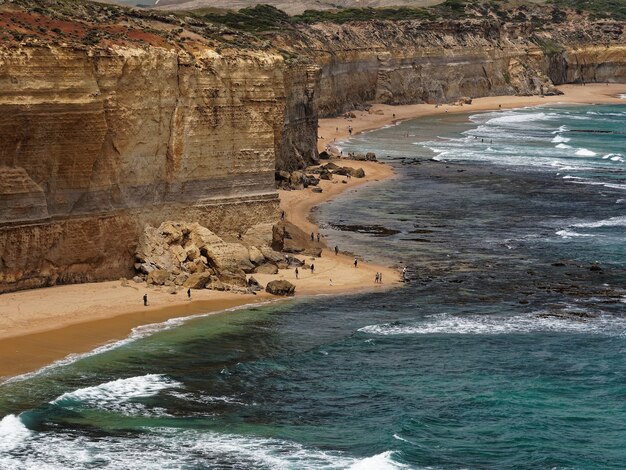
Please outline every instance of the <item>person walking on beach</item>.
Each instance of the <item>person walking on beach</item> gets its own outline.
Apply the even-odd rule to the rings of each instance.
[[[334,248],[335,254],[336,255],[338,255],[339,251],[337,244]]]
[[[355,256],[354,263],[354,267],[357,268],[358,262],[357,258]]]
[[[313,262],[310,267],[311,271],[311,274],[313,274],[315,269]]]
[[[312,231],[310,237],[311,237],[311,241],[314,241],[314,234]]]
[[[383,276],[382,272],[380,273],[379,274],[379,284],[382,284],[382,280]]]
[[[188,300],[191,301],[191,290],[189,287],[187,291]]]
[[[144,306],[148,306],[148,298],[147,294],[144,294],[143,298]]]
[[[379,282],[379,274],[380,273],[376,272],[375,277],[375,283],[378,284]]]
[[[297,266],[295,269],[295,276],[297,280],[299,277],[299,270]]]
[[[320,240],[320,235],[318,232],[317,237],[317,241],[319,244]]]

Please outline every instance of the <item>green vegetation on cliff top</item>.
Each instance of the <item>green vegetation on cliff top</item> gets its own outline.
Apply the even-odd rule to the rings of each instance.
[[[619,20],[626,20],[626,0],[550,0],[549,3],[558,7],[568,8],[573,9],[580,13],[585,12],[590,14],[593,19],[603,18],[607,18]]]

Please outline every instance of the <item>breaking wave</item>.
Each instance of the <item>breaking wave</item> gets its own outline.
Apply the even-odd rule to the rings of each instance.
[[[387,336],[394,335],[445,334],[469,334],[492,335],[538,332],[557,332],[603,334],[612,336],[617,335],[622,336],[626,327],[626,320],[609,316],[603,316],[581,320],[577,318],[567,318],[551,316],[549,312],[537,312],[535,314],[501,317],[473,315],[464,316],[452,315],[445,313],[429,316],[422,322],[412,324],[390,323],[367,326],[357,330],[362,333]],[[623,329],[616,333],[616,327]]]

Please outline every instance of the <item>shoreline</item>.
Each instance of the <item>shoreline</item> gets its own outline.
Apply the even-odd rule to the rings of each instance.
[[[565,85],[556,87],[564,94],[552,96],[514,96],[510,95],[485,97],[473,99],[472,104],[458,105],[441,105],[437,107],[431,104],[390,105],[382,104],[373,104],[369,111],[352,111],[357,117],[353,119],[348,119],[343,116],[319,119],[318,148],[320,152],[325,149],[327,145],[336,147],[341,141],[350,137],[348,126],[353,128],[353,136],[408,120],[447,113],[452,114],[468,114],[493,111],[501,109],[512,109],[550,104],[576,105],[591,104],[626,104],[626,99],[618,98],[620,94],[626,95],[626,83],[624,84],[607,84]]]
[[[295,297],[275,297],[263,291],[256,295],[214,291],[206,289],[192,290],[192,301],[187,301],[185,288],[174,295],[167,293],[165,288],[151,287],[128,280],[117,280],[95,283],[66,285],[8,293],[0,295],[0,367],[0,384],[14,377],[30,373],[73,356],[82,356],[96,349],[128,339],[137,327],[165,322],[169,320],[223,313],[232,309],[249,307],[270,301],[285,301]],[[323,242],[319,245],[323,250],[321,258],[298,257],[315,263],[315,274],[303,268],[297,281],[293,269],[281,270],[276,275],[252,274],[262,285],[276,279],[285,279],[296,285],[296,298],[318,295],[352,294],[382,290],[399,285],[399,273],[394,269],[361,261],[357,270],[353,265],[353,257],[343,254],[336,256]],[[331,181],[320,181],[324,193],[315,193],[310,190],[288,191],[278,190],[282,209],[287,213],[286,219],[306,232],[317,232],[317,226],[309,220],[311,209],[350,189],[392,177],[394,173],[390,166],[373,162],[346,162],[342,165],[365,168],[366,177],[361,179],[353,178],[344,185],[338,177]],[[376,272],[383,272],[385,284],[379,285],[373,283]],[[149,307],[142,307],[142,293],[149,293]]]
[[[99,283],[58,286],[0,295],[0,310],[10,312],[0,317],[0,382],[14,376],[35,371],[74,355],[84,355],[97,348],[127,339],[137,327],[198,315],[218,314],[232,309],[285,299],[260,292],[256,296],[194,289],[191,302],[187,301],[184,289],[175,295],[167,294],[164,289],[117,280]],[[545,97],[500,96],[475,99],[471,105],[443,105],[437,108],[430,104],[392,106],[375,104],[369,112],[355,111],[356,118],[349,120],[343,117],[320,119],[318,145],[319,150],[349,137],[348,126],[352,126],[354,135],[406,120],[444,113],[470,113],[548,104],[626,104],[618,95],[626,92],[626,84],[563,85],[564,95]],[[337,255],[322,242],[318,246],[323,249],[322,258],[315,258],[316,273],[302,269],[300,279],[296,280],[293,270],[280,270],[277,275],[252,274],[263,284],[275,279],[286,279],[296,285],[296,298],[315,295],[346,294],[386,289],[400,284],[398,270],[364,262],[355,270],[352,255]],[[395,173],[389,164],[332,158],[343,166],[363,167],[366,178],[345,180],[336,176],[332,181],[320,180],[321,194],[309,190],[290,191],[278,190],[281,208],[286,214],[286,220],[308,233],[317,231],[317,227],[310,219],[312,209],[351,189],[395,177]],[[376,272],[383,272],[385,285],[372,283]],[[152,306],[142,308],[141,297],[147,291]]]

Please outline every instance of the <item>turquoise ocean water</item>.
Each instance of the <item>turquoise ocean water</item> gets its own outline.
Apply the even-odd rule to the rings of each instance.
[[[398,169],[397,179],[360,188],[320,208],[315,214],[331,244],[363,254],[368,259],[408,266],[412,282],[391,292],[303,299],[138,328],[129,339],[0,385],[0,468],[73,469],[113,468],[252,469],[620,469],[626,466],[626,212],[626,106],[543,107],[472,115],[419,119],[358,136],[343,146],[347,150],[371,150]]]

